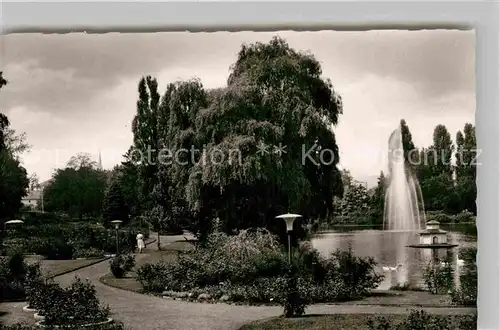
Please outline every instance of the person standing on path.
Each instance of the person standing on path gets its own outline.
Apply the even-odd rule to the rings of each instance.
[[[137,248],[139,253],[142,253],[142,251],[145,247],[145,244],[143,238],[145,237],[140,233],[136,236],[137,244]]]

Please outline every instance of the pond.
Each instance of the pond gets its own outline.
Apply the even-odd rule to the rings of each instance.
[[[376,271],[385,274],[385,280],[379,285],[378,290],[387,290],[396,285],[407,283],[412,287],[423,287],[422,279],[425,268],[435,257],[442,261],[450,260],[455,282],[458,283],[458,268],[457,261],[459,249],[477,245],[477,237],[469,225],[442,225],[441,228],[449,232],[449,243],[459,245],[451,249],[440,249],[436,250],[411,248],[406,245],[419,244],[419,234],[414,232],[398,232],[368,229],[364,230],[353,230],[339,229],[317,233],[311,240],[312,246],[318,250],[322,255],[327,256],[336,249],[347,250],[351,247],[355,255],[361,257],[373,257],[378,265]],[[396,269],[397,264],[402,264]]]

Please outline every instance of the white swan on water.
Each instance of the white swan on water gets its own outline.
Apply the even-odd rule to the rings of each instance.
[[[456,262],[457,266],[461,267],[464,266],[465,263],[464,260],[460,259],[459,258],[458,254],[456,257]],[[440,263],[440,266],[443,267],[447,266],[448,263],[443,261],[443,262]]]
[[[404,266],[400,263],[399,263],[394,267],[386,266],[382,266],[383,271],[385,272],[392,271],[397,271],[400,267]]]

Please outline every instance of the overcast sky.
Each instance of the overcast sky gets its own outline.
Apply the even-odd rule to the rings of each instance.
[[[0,69],[10,83],[0,91],[0,110],[9,116],[13,128],[28,135],[28,141],[33,147],[31,153],[22,157],[29,173],[36,172],[42,181],[48,179],[55,168],[62,167],[71,156],[79,152],[90,152],[95,158],[101,149],[103,166],[108,169],[117,164],[132,142],[131,123],[136,109],[137,83],[142,75],[150,74],[157,77],[161,88],[176,80],[199,77],[207,88],[224,86],[232,63],[242,43],[269,41],[274,35],[281,35],[294,49],[312,52],[322,64],[324,76],[331,79],[335,88],[343,98],[344,112],[335,131],[341,153],[340,165],[350,170],[357,179],[372,182],[384,167],[388,136],[402,117],[407,121],[417,146],[422,147],[431,145],[433,128],[438,124],[445,124],[453,136],[468,122],[474,123],[475,109],[475,39],[473,31],[429,31],[310,32],[174,33],[134,34],[21,34],[2,36]]]

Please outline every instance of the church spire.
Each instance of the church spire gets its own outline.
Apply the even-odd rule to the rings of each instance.
[[[101,150],[99,148],[99,152],[98,165],[100,170],[101,170],[103,169],[102,162],[101,154]]]

